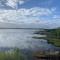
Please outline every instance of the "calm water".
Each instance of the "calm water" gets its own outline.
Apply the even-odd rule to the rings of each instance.
[[[53,45],[47,43],[47,40],[41,39],[37,39],[31,38],[35,35],[32,33],[35,33],[33,32],[37,30],[35,30],[29,29],[31,30],[27,29],[0,29],[0,47],[17,47],[21,49],[26,49],[24,48],[29,49],[50,49],[54,47],[55,46],[51,46]]]

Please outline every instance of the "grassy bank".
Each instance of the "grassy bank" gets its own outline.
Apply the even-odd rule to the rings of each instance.
[[[42,32],[39,31],[38,32],[38,36],[41,32],[41,34],[43,33],[43,34],[47,36],[45,37],[38,37],[36,36],[32,38],[39,39],[46,39],[48,42],[49,43],[54,45],[58,47],[60,47],[60,28],[56,28],[58,29],[44,29],[46,30]],[[36,33],[37,33],[37,32],[36,31]]]
[[[47,39],[48,43],[50,43],[56,46],[56,47],[60,47],[60,39],[50,38],[51,39]]]
[[[53,29],[47,30],[48,34],[47,35],[47,39],[48,43],[50,43],[58,47],[60,47],[60,28],[58,29]]]

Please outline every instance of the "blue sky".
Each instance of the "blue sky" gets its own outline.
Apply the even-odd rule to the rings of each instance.
[[[21,7],[26,8],[39,7],[49,8],[54,7],[59,7],[60,3],[59,4],[60,1],[58,0],[26,0],[28,1],[23,4],[24,5],[19,5],[20,7],[21,9]]]
[[[60,0],[0,0],[0,22],[6,23],[10,23],[23,24],[34,24],[42,26],[40,27],[44,26],[45,28],[45,26],[50,27],[60,27]]]

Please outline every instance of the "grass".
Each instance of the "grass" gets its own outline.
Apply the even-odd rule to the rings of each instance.
[[[18,49],[14,50],[14,51],[10,53],[11,52],[0,52],[0,60],[24,60],[24,56],[23,55],[19,50],[20,49]]]
[[[49,29],[45,30],[46,34],[45,32],[46,36],[47,37],[38,37],[36,36],[32,38],[39,39],[44,39],[48,41],[48,43],[52,44],[58,47],[60,47],[60,28],[58,29]],[[40,33],[40,31],[37,32]]]
[[[58,47],[60,47],[60,39],[57,39],[54,38],[46,40],[49,42],[47,43],[50,43]]]
[[[58,29],[51,29],[46,31],[50,34],[47,35],[47,39],[48,43],[50,43],[58,47],[60,47],[60,28]]]

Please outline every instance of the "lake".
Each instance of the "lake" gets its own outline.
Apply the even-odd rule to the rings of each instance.
[[[43,49],[44,50],[53,49],[56,48],[52,45],[47,43],[47,40],[41,39],[37,39],[31,38],[34,36],[34,32],[38,29],[0,29],[0,47],[17,47],[21,49],[29,49],[34,50]]]

